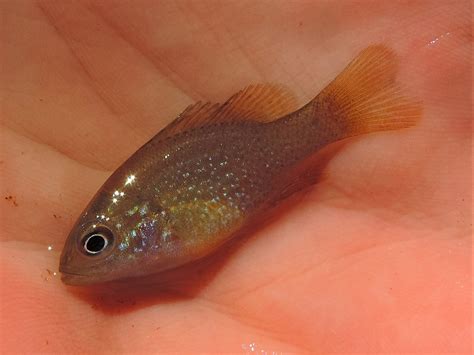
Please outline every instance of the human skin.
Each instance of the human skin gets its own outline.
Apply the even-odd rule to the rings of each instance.
[[[409,1],[395,2],[177,1],[38,2],[26,1],[2,1],[1,93],[2,97],[0,152],[1,187],[0,254],[1,290],[0,346],[3,352],[218,352],[384,352],[467,353],[471,351],[472,163],[471,61],[470,2]],[[250,83],[271,82],[286,84],[304,104],[332,80],[360,50],[373,43],[387,44],[401,57],[400,83],[423,102],[424,114],[417,127],[397,132],[377,133],[346,141],[326,165],[320,182],[286,204],[270,222],[207,260],[138,284],[122,283],[82,289],[64,286],[56,275],[61,247],[75,219],[109,174],[124,160],[191,103],[198,100],[221,101]]]

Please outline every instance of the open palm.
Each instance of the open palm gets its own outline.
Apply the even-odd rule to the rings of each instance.
[[[470,348],[471,247],[471,139],[470,85],[471,47],[469,2],[445,5],[441,2],[353,2],[127,1],[105,2],[83,1],[3,1],[2,6],[2,120],[0,165],[2,181],[1,234],[1,346],[8,352],[104,352],[224,351],[229,352],[468,352]],[[424,115],[417,127],[407,130],[369,135],[348,141],[326,167],[323,180],[277,218],[241,243],[185,270],[167,273],[158,282],[79,289],[64,286],[56,274],[60,250],[70,227],[92,195],[115,168],[189,104],[199,99],[220,102],[250,83],[273,82],[286,84],[305,103],[327,84],[359,50],[375,42],[391,46],[402,58],[400,78],[424,104]]]

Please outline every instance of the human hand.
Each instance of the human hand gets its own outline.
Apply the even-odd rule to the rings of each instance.
[[[472,141],[470,95],[471,44],[469,3],[412,2],[406,3],[374,2],[179,2],[3,1],[2,129],[0,167],[2,172],[1,255],[1,345],[6,352],[278,352],[468,352],[471,345],[471,153],[469,148]],[[318,93],[363,47],[381,42],[393,48],[402,58],[400,78],[424,104],[424,116],[417,127],[397,132],[379,133],[348,141],[326,168],[324,180],[305,194],[299,203],[230,252],[215,256],[187,274],[169,273],[160,286],[141,285],[134,289],[121,285],[88,290],[66,287],[55,274],[62,245],[75,219],[109,174],[125,159],[195,100],[221,101],[250,83],[273,82],[285,84],[299,95],[301,105]]]

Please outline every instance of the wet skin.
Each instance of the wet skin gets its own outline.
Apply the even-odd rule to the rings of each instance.
[[[1,218],[1,346],[9,351],[242,351],[241,345],[255,342],[257,351],[299,351],[468,352],[470,344],[471,164],[470,64],[469,12],[463,3],[442,7],[436,2],[405,5],[368,4],[227,5],[167,4],[127,5],[123,3],[106,8],[88,4],[60,5],[4,2],[1,7],[6,16],[2,79],[1,182],[2,195]],[[305,102],[340,71],[356,50],[381,41],[394,48],[403,58],[401,80],[413,86],[425,104],[424,120],[412,131],[385,133],[359,138],[344,146],[327,167],[323,182],[304,193],[304,199],[226,254],[194,269],[162,277],[160,288],[112,286],[88,294],[71,291],[45,269],[57,271],[59,252],[73,222],[93,193],[116,166],[190,103],[200,99],[221,101],[248,83],[267,81],[286,83]]]

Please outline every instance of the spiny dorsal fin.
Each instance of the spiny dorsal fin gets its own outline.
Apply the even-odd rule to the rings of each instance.
[[[296,110],[297,106],[297,100],[291,92],[283,86],[267,84],[258,84],[249,86],[235,94],[226,101],[214,115],[212,119],[219,122],[228,121],[238,121],[249,120],[263,122],[270,122]]]
[[[249,86],[230,97],[225,103],[221,104],[204,103],[198,102],[189,106],[172,122],[159,133],[160,138],[169,137],[173,135],[190,129],[212,124],[223,122],[255,121],[260,122],[270,122],[296,110],[297,106],[297,101],[293,94],[287,89],[282,86],[267,84],[258,84]]]
[[[200,101],[190,105],[173,121],[161,131],[160,130],[159,136],[164,138],[172,136],[176,134],[187,130],[193,127],[202,126],[207,120],[210,117],[219,109],[220,104],[211,104],[210,102],[204,103]]]

